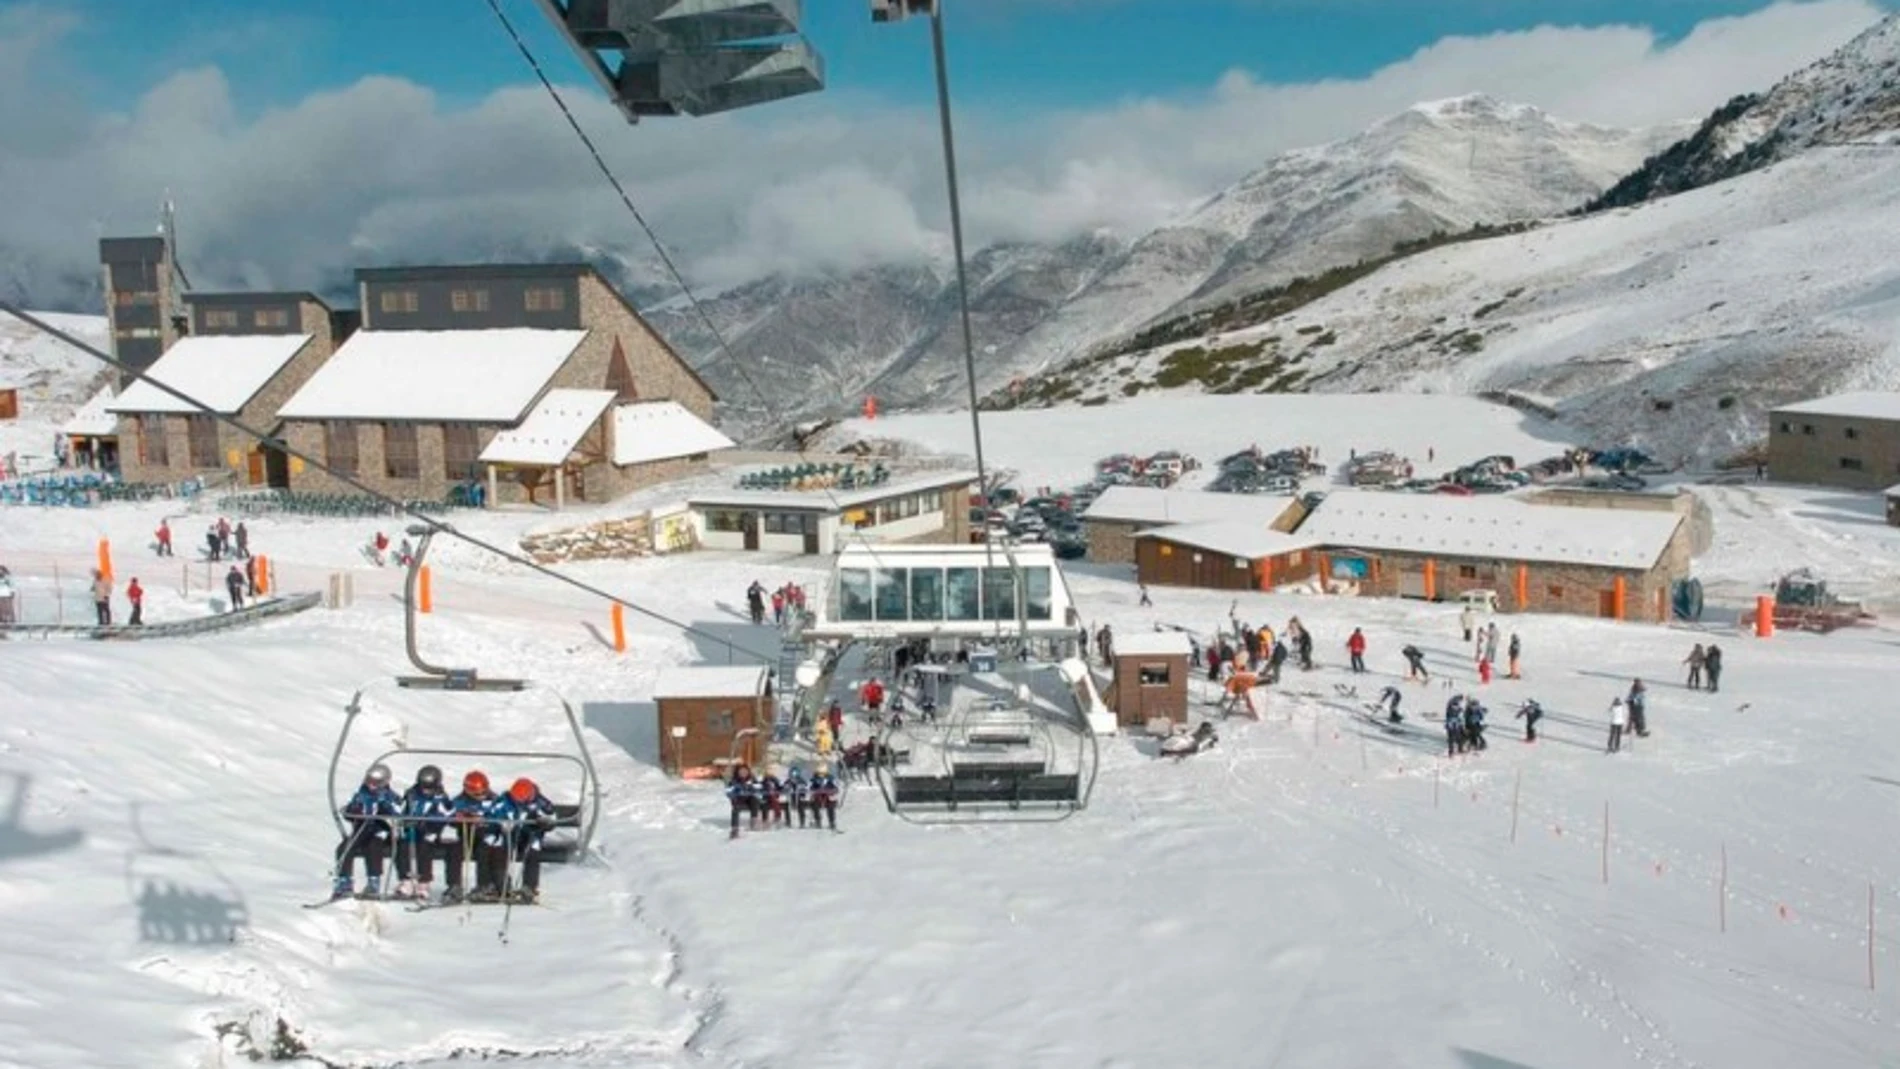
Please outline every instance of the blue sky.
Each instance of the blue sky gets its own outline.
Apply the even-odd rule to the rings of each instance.
[[[1203,90],[1227,70],[1245,70],[1261,81],[1283,83],[1364,76],[1446,36],[1485,34],[1547,25],[1644,24],[1667,43],[1709,18],[1742,14],[1764,6],[1759,0],[949,0],[953,82],[959,100],[1087,106],[1138,96],[1171,96]],[[125,99],[181,67],[213,62],[231,79],[242,111],[285,104],[318,89],[340,86],[372,74],[399,75],[431,87],[450,100],[471,100],[526,75],[482,0],[304,0],[294,5],[240,0],[192,0],[160,7],[154,0],[71,0],[84,21],[70,42],[87,57],[90,90],[102,104]],[[863,0],[806,0],[807,35],[826,57],[832,87],[907,102],[930,94],[926,27],[917,22],[873,27]],[[504,8],[567,78],[575,75],[570,57],[554,42],[532,0],[505,0]]]

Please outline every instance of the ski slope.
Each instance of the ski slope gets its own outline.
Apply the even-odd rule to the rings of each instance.
[[[770,649],[774,638],[740,622],[745,584],[819,579],[810,562],[709,553],[572,569],[718,638],[696,640],[632,614],[627,655],[606,647],[607,611],[585,594],[445,551],[424,653],[558,686],[581,712],[606,791],[598,864],[547,870],[544,908],[500,912],[349,903],[318,910],[334,836],[322,788],[343,705],[357,687],[403,669],[396,571],[362,566],[363,522],[264,520],[252,526],[288,586],[315,589],[332,570],[355,568],[357,602],[201,642],[0,644],[0,771],[14,794],[0,826],[0,900],[16,919],[0,949],[0,1065],[65,1067],[235,1064],[279,1027],[330,1064],[436,1068],[511,1053],[538,1066],[957,1065],[1868,1066],[1900,1050],[1900,863],[1889,847],[1900,804],[1900,729],[1883,717],[1896,640],[1887,629],[1756,641],[1712,621],[1710,634],[1555,617],[1503,618],[1524,639],[1527,679],[1490,685],[1493,749],[1448,762],[1435,729],[1395,738],[1367,727],[1354,710],[1398,669],[1397,647],[1416,642],[1436,672],[1469,683],[1452,609],[1401,602],[1158,590],[1145,610],[1122,570],[1080,565],[1070,579],[1090,626],[1213,628],[1234,612],[1279,627],[1295,613],[1315,632],[1322,667],[1271,694],[1263,723],[1227,722],[1219,749],[1181,764],[1157,761],[1145,740],[1110,738],[1092,809],[1059,826],[921,829],[893,820],[861,789],[847,797],[840,834],[769,831],[728,843],[717,788],[669,781],[657,770],[650,687],[662,665],[727,656],[720,639]],[[546,702],[396,694],[374,687],[347,765],[365,764],[384,744],[558,747],[564,728]],[[1717,510],[1718,546],[1699,566],[1744,585],[1811,530],[1860,538],[1858,556],[1891,569],[1900,547],[1808,491],[1774,490],[1760,509]],[[120,548],[119,575],[162,572],[138,556],[158,505],[10,512],[0,521],[0,558],[28,576],[83,568],[99,535]],[[1608,701],[1639,674],[1650,681],[1652,735],[1616,759],[1600,754]],[[1689,643],[1714,638],[1728,653],[1722,694],[1677,687]],[[1538,746],[1516,743],[1509,708],[1533,695],[1551,711]],[[1351,626],[1366,628],[1374,674],[1354,681],[1335,665]],[[500,538],[541,521],[524,513],[466,518],[477,532]],[[1449,692],[1412,685],[1405,699],[1416,723]],[[1868,883],[1874,884],[1876,990],[1868,990]]]

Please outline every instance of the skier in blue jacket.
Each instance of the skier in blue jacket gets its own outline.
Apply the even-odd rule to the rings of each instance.
[[[1387,722],[1394,724],[1402,723],[1404,719],[1399,710],[1402,702],[1402,694],[1396,686],[1387,685],[1382,690],[1374,709],[1387,710]]]
[[[515,817],[514,806],[509,796],[492,793],[487,776],[479,771],[471,771],[463,778],[464,791],[453,799],[451,820],[457,828],[460,851],[445,859],[449,886],[444,897],[445,904],[464,899],[464,862],[472,859],[475,865],[476,890],[466,896],[470,901],[496,901],[500,900],[508,853],[507,831]]]
[[[396,867],[399,880],[398,897],[426,900],[430,897],[435,861],[442,856],[444,848],[443,837],[453,810],[452,803],[443,786],[440,767],[425,764],[417,773],[416,781],[401,797],[401,814],[404,819],[400,827],[396,849]]]
[[[557,820],[555,805],[543,795],[532,780],[520,777],[511,785],[508,796],[519,824],[515,825],[513,839],[514,857],[520,868],[519,886],[511,891],[514,901],[526,904],[537,902],[544,836]]]
[[[770,768],[758,782],[762,800],[761,805],[765,825],[769,828],[775,823],[781,825],[788,824],[785,799],[785,785],[781,779]]]
[[[799,828],[805,827],[808,806],[810,799],[810,781],[801,766],[795,764],[789,770],[784,785],[785,794],[789,797],[792,807],[796,812]]]
[[[1486,710],[1478,700],[1473,697],[1467,697],[1464,706],[1464,731],[1467,749],[1482,751],[1489,747],[1484,737]]]
[[[812,826],[815,830],[823,826],[819,818],[821,813],[828,819],[831,830],[837,831],[836,816],[838,803],[841,793],[839,781],[832,775],[829,764],[820,762],[815,768],[810,783],[812,814]]]
[[[1463,750],[1465,742],[1464,735],[1464,719],[1463,710],[1464,700],[1462,695],[1454,695],[1447,703],[1444,716],[1444,726],[1447,737],[1448,756],[1454,756]]]
[[[364,858],[367,874],[365,897],[377,897],[381,891],[381,879],[392,841],[392,827],[387,818],[398,816],[401,810],[401,799],[391,788],[389,768],[379,763],[369,769],[361,786],[355,791],[342,810],[349,830],[337,847],[335,855],[336,863],[332,898],[350,897],[354,892],[353,868],[356,857]]]
[[[726,792],[731,808],[730,838],[736,839],[739,835],[739,820],[742,812],[748,815],[750,828],[756,829],[759,823],[762,792],[759,785],[754,779],[750,767],[742,763],[733,768],[732,777],[726,788]]]

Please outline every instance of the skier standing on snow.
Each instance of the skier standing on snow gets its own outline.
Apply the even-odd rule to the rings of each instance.
[[[782,588],[772,593],[770,600],[772,615],[775,626],[783,627],[785,616],[785,595]]]
[[[142,603],[144,591],[137,578],[133,577],[127,587],[125,593],[130,606],[130,613],[128,620],[128,626],[140,626],[142,622]]]
[[[1444,727],[1447,737],[1448,757],[1455,756],[1464,748],[1463,696],[1455,695],[1447,703],[1444,716]]]
[[[1630,726],[1636,735],[1645,737],[1649,734],[1646,719],[1646,688],[1641,679],[1635,679],[1632,684],[1627,699]]]
[[[342,811],[348,830],[335,851],[336,866],[332,894],[333,899],[349,897],[354,893],[353,865],[358,856],[364,859],[367,876],[365,895],[373,898],[380,893],[384,864],[390,849],[392,833],[388,818],[400,815],[401,801],[391,787],[389,767],[379,763],[369,769],[362,784],[346,803]]]
[[[1485,627],[1484,653],[1481,660],[1496,664],[1499,641],[1499,628],[1494,620]]]
[[[537,901],[545,834],[558,818],[553,803],[543,795],[533,781],[525,777],[518,779],[511,785],[508,796],[514,816],[519,822],[513,828],[511,848],[513,860],[519,867],[519,886],[515,888],[501,888],[513,902],[532,905]]]
[[[1388,685],[1382,690],[1375,708],[1387,710],[1387,722],[1394,724],[1401,723],[1404,719],[1399,710],[1402,700],[1402,695],[1399,689],[1395,686]]]
[[[755,626],[763,623],[765,607],[764,588],[756,579],[747,589],[746,596],[751,621]]]
[[[1616,753],[1620,751],[1621,739],[1628,722],[1628,710],[1621,697],[1614,698],[1610,711],[1610,723],[1607,753]]]
[[[1364,659],[1367,643],[1361,629],[1355,627],[1346,644],[1349,654],[1351,671],[1355,673],[1364,673],[1366,669]]]
[[[1467,749],[1481,751],[1489,748],[1484,736],[1486,710],[1475,698],[1467,697],[1464,707],[1464,730]]]
[[[1515,680],[1521,678],[1519,667],[1519,660],[1521,652],[1521,646],[1518,634],[1513,632],[1510,637],[1507,648],[1508,667],[1507,678]]]
[[[205,535],[205,540],[207,548],[207,557],[209,561],[216,562],[221,559],[220,549],[221,545],[216,525],[209,525]]]
[[[816,765],[810,784],[812,804],[813,829],[821,828],[820,813],[829,821],[830,830],[836,831],[837,808],[841,790],[839,782],[831,773],[829,764],[822,762]]]
[[[1473,641],[1477,617],[1475,608],[1468,604],[1460,611],[1459,620],[1463,635],[1463,641],[1469,643]]]
[[[1139,595],[1138,607],[1152,607],[1152,603],[1148,589],[1145,584],[1138,585]]]
[[[236,612],[244,607],[245,575],[237,566],[233,565],[228,572],[225,578],[225,583],[230,600],[231,611]]]
[[[1706,661],[1706,655],[1702,645],[1697,643],[1683,663],[1688,666],[1687,687],[1692,690],[1701,689],[1703,671]]]
[[[415,782],[401,797],[400,812],[404,818],[396,846],[396,869],[398,880],[398,897],[427,901],[431,894],[435,862],[442,854],[444,846],[442,838],[454,809],[444,787],[440,767],[426,764],[418,770]]]
[[[1313,651],[1313,639],[1309,631],[1302,625],[1299,629],[1296,640],[1302,669],[1311,671],[1315,666],[1312,655]]]
[[[1285,640],[1275,639],[1268,660],[1268,673],[1267,678],[1269,683],[1277,684],[1280,680],[1283,667],[1289,656],[1288,650]]]
[[[826,718],[834,740],[841,739],[844,722],[844,715],[841,705],[834,700],[827,711]]]
[[[1712,643],[1707,648],[1705,654],[1705,669],[1708,692],[1716,692],[1719,688],[1719,680],[1722,667],[1721,652],[1718,646]]]
[[[464,861],[473,859],[475,870],[475,890],[465,896],[471,902],[492,902],[500,900],[506,873],[508,850],[507,827],[516,814],[509,796],[492,793],[487,775],[477,770],[464,775],[463,792],[452,800],[452,818],[458,829],[460,852],[445,859],[449,886],[444,898],[446,904],[464,899]]]
[[[111,624],[111,602],[112,582],[98,569],[93,569],[90,590],[94,602],[98,626],[107,626]]]
[[[726,789],[731,809],[729,838],[736,839],[740,833],[739,821],[742,812],[747,816],[749,829],[755,829],[759,826],[761,791],[759,785],[754,779],[750,767],[742,763],[734,767],[731,780]]]
[[[220,516],[215,526],[215,530],[218,540],[220,553],[224,555],[231,555],[231,538],[232,528],[227,518]]]
[[[159,557],[173,557],[172,533],[169,523],[162,517],[160,523],[155,533],[156,537],[156,552]]]
[[[1408,680],[1416,679],[1421,682],[1429,681],[1430,676],[1424,665],[1423,654],[1416,646],[1408,644],[1401,649],[1402,656],[1406,659],[1408,667],[1406,676]]]
[[[370,549],[372,559],[378,567],[384,566],[386,561],[386,554],[389,544],[387,537],[384,532],[378,531],[373,538]]]
[[[1539,703],[1534,700],[1527,700],[1518,710],[1516,718],[1525,720],[1525,737],[1523,741],[1527,743],[1533,743],[1537,742],[1536,725],[1543,715],[1543,711]]]
[[[245,523],[241,519],[231,532],[235,542],[237,556],[242,559],[248,559],[250,555],[248,540],[249,533]]]

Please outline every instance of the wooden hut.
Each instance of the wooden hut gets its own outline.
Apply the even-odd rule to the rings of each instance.
[[[1192,645],[1187,635],[1176,630],[1114,636],[1112,652],[1112,679],[1107,701],[1121,727],[1142,727],[1154,718],[1164,718],[1176,723],[1187,721],[1188,681],[1191,670]]]
[[[692,778],[712,778],[722,775],[727,765],[738,760],[754,766],[764,757],[772,732],[772,706],[768,672],[764,665],[718,666],[696,665],[665,668],[654,686],[661,768],[672,774]]]

